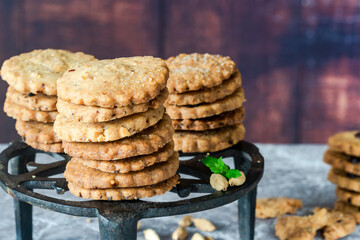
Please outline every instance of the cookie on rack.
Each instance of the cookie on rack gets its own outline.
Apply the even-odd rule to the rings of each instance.
[[[170,71],[170,75],[167,86],[170,93],[180,93],[198,90],[205,88],[210,88],[221,84],[225,80],[229,79],[237,70],[236,65],[229,57],[225,57],[218,55],[193,53],[191,54],[180,54],[174,57],[170,57],[166,62]]]
[[[179,176],[177,173],[176,175],[164,181],[154,185],[137,187],[121,188],[97,189],[89,189],[80,187],[70,182],[69,181],[68,185],[70,192],[76,196],[88,199],[97,200],[119,201],[120,200],[131,200],[143,198],[147,198],[152,197],[157,195],[161,195],[171,190],[174,186],[178,184]]]
[[[174,130],[171,125],[171,119],[165,114],[162,120],[155,125],[140,132],[132,136],[115,141],[98,143],[84,142],[63,142],[63,146],[66,153],[71,156],[78,158],[98,160],[115,160],[124,159],[140,155],[145,155],[153,153],[157,151],[168,143],[172,141]]]
[[[166,86],[168,75],[168,69],[165,62],[161,59],[148,56],[146,57],[139,57],[121,58],[88,62],[67,71],[62,77],[58,79],[58,97],[64,100],[75,104],[108,108],[119,107],[129,105],[146,103],[155,98]]]
[[[241,124],[230,126],[221,127],[217,129],[201,131],[176,131],[174,135],[175,149],[176,151],[189,152],[214,152],[222,150],[228,148],[237,143],[244,138],[245,132],[245,127]]]
[[[61,77],[71,66],[90,61],[95,59],[92,55],[88,55],[81,52],[74,53],[65,50],[49,49],[43,50],[35,50],[31,52],[25,53],[12,57],[4,62],[1,69],[1,76],[8,84],[21,93],[30,93],[37,94],[41,93],[50,96],[57,95],[57,79]]]
[[[169,116],[165,112],[164,103],[168,95],[166,87],[168,75],[168,68],[162,59],[151,57],[132,57],[93,61],[75,67],[63,75],[58,81],[58,95],[60,99],[58,106],[59,113],[54,124],[55,133],[63,142],[65,152],[73,158],[67,164],[64,175],[68,183],[70,192],[77,196],[97,200],[112,200],[137,199],[162,194],[168,191],[178,183],[179,154],[175,152],[172,137],[174,133]]]
[[[58,114],[56,106],[57,102],[57,79],[72,66],[85,62],[95,60],[93,56],[82,53],[74,53],[64,50],[46,49],[44,50],[35,50],[31,52],[12,57],[4,62],[1,69],[1,77],[10,85],[7,91],[4,109],[7,115],[17,120],[16,127],[17,131],[25,140],[27,144],[33,147],[44,151],[63,152],[61,141],[54,135],[53,124]]]
[[[245,101],[245,95],[242,86],[242,82],[241,75],[234,62],[228,57],[217,55],[193,53],[194,54],[181,54],[174,57],[170,57],[167,61],[170,71],[169,80],[167,85],[170,93],[168,98],[165,103],[166,111],[172,119],[172,123],[176,132],[174,136],[175,149],[184,152],[213,152],[222,150],[236,144],[244,138],[245,130],[242,124],[244,119],[245,111],[243,104]]]

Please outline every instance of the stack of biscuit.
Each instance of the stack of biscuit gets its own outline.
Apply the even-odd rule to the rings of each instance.
[[[324,162],[332,166],[332,167],[328,175],[328,180],[337,185],[336,193],[338,200],[335,205],[335,209],[345,212],[353,214],[358,224],[360,224],[360,131],[348,131],[344,132],[341,132],[330,137],[328,142],[329,148],[324,155]]]
[[[63,152],[61,140],[55,136],[53,129],[53,123],[58,113],[56,108],[57,98],[57,87],[56,82],[71,65],[94,60],[94,57],[80,52],[74,53],[63,50],[45,49],[47,50],[36,50],[13,57],[5,61],[1,69],[1,77],[10,85],[7,91],[4,106],[4,110],[8,115],[16,120],[16,129],[19,135],[23,137],[28,145],[44,151],[55,152]]]
[[[242,123],[244,118],[245,110],[242,103],[245,101],[244,92],[241,86],[241,76],[235,64],[230,58],[218,55],[202,54],[195,53],[191,54],[181,54],[175,57],[171,57],[166,61],[170,71],[170,74],[167,86],[170,94],[165,104],[166,112],[170,115],[175,132],[174,136],[175,150],[185,152],[213,152],[225,149],[237,143],[244,138],[245,133],[245,129]]]
[[[163,194],[177,184],[178,180],[177,170],[179,165],[179,155],[174,150],[172,138],[174,131],[172,127],[170,118],[165,114],[164,103],[168,95],[166,84],[168,77],[168,69],[164,61],[158,58],[148,57],[132,57],[88,62],[65,73],[58,81],[58,109],[59,113],[54,124],[54,128],[57,135],[63,142],[64,151],[73,158],[67,164],[64,175],[67,181],[70,192],[77,196],[89,199],[100,200],[128,200],[148,197]]]

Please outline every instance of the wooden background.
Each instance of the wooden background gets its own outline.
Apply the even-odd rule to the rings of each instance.
[[[228,55],[236,61],[242,73],[247,100],[246,106],[247,114],[245,124],[247,128],[247,139],[251,141],[284,143],[311,142],[325,142],[328,136],[337,131],[348,129],[360,129],[360,64],[360,1],[352,0],[164,0],[0,0],[0,62],[14,55],[38,48],[60,48],[93,54],[98,58],[111,58],[138,55],[152,55],[164,58],[183,52],[207,52]],[[14,122],[1,111],[0,116],[0,142],[6,142],[17,137],[13,126]],[[0,102],[3,103],[7,85],[1,80],[0,87]]]

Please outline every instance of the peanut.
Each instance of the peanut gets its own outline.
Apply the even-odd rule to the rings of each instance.
[[[216,228],[211,222],[206,219],[202,218],[194,218],[193,221],[194,224],[196,228],[197,228],[202,231],[211,232],[212,232],[217,229]]]
[[[181,219],[180,219],[178,223],[179,225],[179,226],[183,227],[187,227],[191,225],[192,223],[192,219],[193,219],[191,215],[187,215],[185,216]]]
[[[182,240],[186,239],[187,235],[187,232],[185,228],[183,227],[179,227],[173,232],[172,237],[172,239],[175,240]]]
[[[148,240],[160,240],[160,238],[156,232],[152,229],[147,229],[143,231],[145,239]]]
[[[245,176],[244,172],[240,171],[241,175],[240,177],[235,178],[231,178],[229,181],[229,185],[232,186],[239,186],[243,184],[246,180],[246,176]]]
[[[213,188],[218,191],[226,191],[228,187],[228,182],[226,178],[220,174],[212,174],[210,178],[210,183]]]

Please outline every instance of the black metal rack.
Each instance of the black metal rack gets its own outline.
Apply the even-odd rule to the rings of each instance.
[[[262,176],[264,167],[264,160],[259,151],[253,144],[243,141],[228,149],[210,154],[215,157],[233,157],[236,168],[245,172],[247,179],[243,186],[229,188],[226,192],[217,192],[212,189],[209,183],[210,172],[208,168],[203,165],[200,160],[204,158],[207,154],[181,154],[181,156],[192,156],[190,160],[181,161],[178,173],[192,176],[197,179],[180,178],[180,183],[171,191],[178,194],[180,200],[173,202],[153,202],[149,200],[115,201],[72,201],[54,198],[34,192],[34,189],[53,189],[61,194],[68,190],[66,180],[62,178],[49,178],[63,172],[69,157],[64,154],[46,153],[59,161],[46,164],[40,164],[36,162],[36,154],[44,152],[32,148],[22,141],[13,141],[0,155],[0,187],[14,198],[17,240],[32,239],[32,205],[54,211],[71,215],[89,217],[97,217],[99,221],[100,236],[102,240],[135,240],[137,236],[137,223],[140,219],[191,213],[218,207],[229,203],[238,200],[239,231],[242,240],[252,240],[254,236],[256,193],[257,185]],[[185,199],[180,199],[190,195],[192,193],[208,193],[204,196]],[[28,171],[27,166],[33,166],[34,170]],[[10,168],[9,164],[10,160],[15,161]]]

